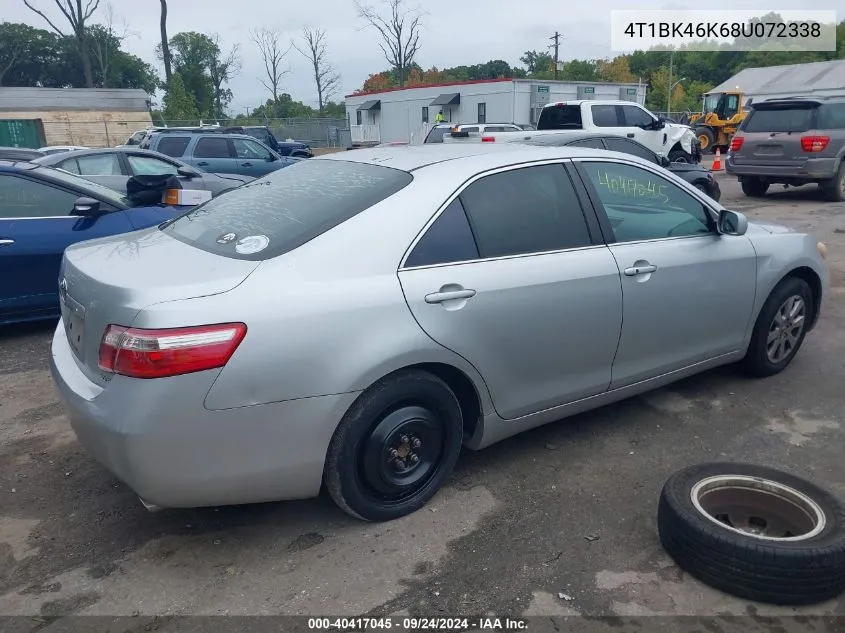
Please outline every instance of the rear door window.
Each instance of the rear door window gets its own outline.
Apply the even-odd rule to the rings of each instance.
[[[467,213],[482,258],[488,258],[553,251],[588,246],[592,242],[578,197],[566,171],[561,164],[548,165],[520,168],[486,176],[470,184],[460,196]]]
[[[229,139],[222,137],[204,137],[199,139],[192,155],[196,158],[233,158],[231,150]]]
[[[160,153],[173,157],[182,157],[186,150],[190,141],[190,137],[184,136],[162,136],[159,140],[156,150]]]
[[[818,129],[822,130],[839,129],[845,129],[845,103],[837,104],[824,104],[819,110],[818,125]]]
[[[337,160],[310,160],[297,163],[230,191],[199,206],[161,227],[162,231],[174,238],[206,251],[237,259],[260,261],[279,256],[300,246],[396,193],[412,182],[413,178],[408,172],[382,166]]]
[[[451,128],[445,127],[435,127],[430,130],[428,135],[425,140],[425,143],[442,143],[444,135],[449,132]]]
[[[479,255],[477,246],[465,212],[460,199],[456,198],[436,219],[417,243],[405,262],[405,267],[429,266],[438,264],[453,263],[478,259]]]
[[[581,109],[581,105],[557,105],[544,107],[541,112],[538,122],[537,130],[560,129],[581,129],[582,125]]]
[[[87,175],[101,176],[106,175],[121,175],[122,172],[118,156],[113,153],[106,153],[102,154],[93,154],[86,156],[81,156],[77,158],[78,173],[84,176]]]
[[[591,105],[591,113],[594,125],[598,127],[621,127],[625,125],[619,118],[618,108],[614,105]]]
[[[763,132],[798,133],[807,131],[813,127],[817,108],[797,105],[790,107],[764,108],[754,108],[746,119],[742,127],[743,131],[750,133]]]

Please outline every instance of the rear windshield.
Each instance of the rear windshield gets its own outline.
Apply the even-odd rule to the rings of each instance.
[[[819,110],[819,118],[817,128],[821,130],[840,129],[845,129],[845,103],[838,103],[836,104],[823,104]]]
[[[774,108],[753,109],[744,122],[743,131],[750,133],[761,132],[793,132],[798,133],[807,131],[813,127],[816,107],[787,106]]]
[[[430,131],[424,142],[427,143],[442,143],[444,135],[452,129],[449,127],[433,127]]]
[[[537,127],[538,130],[561,129],[580,129],[582,126],[581,109],[580,105],[560,105],[542,108]]]
[[[168,235],[203,250],[231,258],[256,261],[269,259],[293,250],[399,191],[414,179],[410,173],[382,166],[336,160],[315,159],[296,163],[210,200],[160,227]]]

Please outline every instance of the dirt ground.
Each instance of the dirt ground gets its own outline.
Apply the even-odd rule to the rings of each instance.
[[[326,500],[149,514],[133,494],[90,458],[77,443],[52,386],[47,367],[52,324],[10,329],[0,336],[0,614],[29,616],[207,614],[454,614],[639,616],[651,614],[688,615],[845,614],[845,600],[797,610],[753,605],[709,589],[680,571],[660,549],[655,522],[658,495],[665,479],[675,470],[697,461],[744,460],[783,467],[811,478],[845,497],[843,384],[845,377],[845,205],[825,202],[814,188],[774,192],[761,201],[746,200],[733,180],[720,174],[725,206],[814,233],[828,245],[833,288],[820,323],[790,368],[779,377],[751,381],[730,368],[713,371],[659,391],[532,431],[477,453],[465,452],[453,478],[426,509],[390,524],[366,524],[348,518]]]

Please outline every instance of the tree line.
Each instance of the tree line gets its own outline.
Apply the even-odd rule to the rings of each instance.
[[[513,66],[502,60],[442,69],[431,67],[426,70],[416,61],[421,48],[422,12],[406,5],[406,0],[386,0],[386,12],[381,13],[355,0],[359,16],[378,36],[388,69],[368,76],[357,95],[402,87],[418,87],[432,84],[506,78],[558,79],[571,81],[642,82],[648,86],[646,107],[655,111],[665,111],[668,98],[672,112],[695,111],[700,109],[702,95],[745,68],[845,59],[845,19],[837,25],[822,25],[822,29],[835,29],[836,50],[824,52],[789,50],[752,50],[770,42],[766,37],[745,38],[744,45],[751,50],[737,51],[724,44],[709,43],[706,50],[691,50],[689,46],[673,52],[667,49],[640,51],[607,59],[576,59],[564,62],[555,73],[555,61],[551,53],[544,49],[526,51],[520,59],[523,67]],[[771,12],[750,22],[783,22],[781,15]]]

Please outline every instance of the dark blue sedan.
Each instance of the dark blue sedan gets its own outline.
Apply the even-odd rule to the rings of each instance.
[[[69,173],[27,162],[0,161],[0,324],[59,317],[58,272],[65,247],[81,241],[128,232],[153,226],[184,212],[185,207],[139,206],[117,192]],[[115,257],[132,255],[130,253],[115,253]]]

